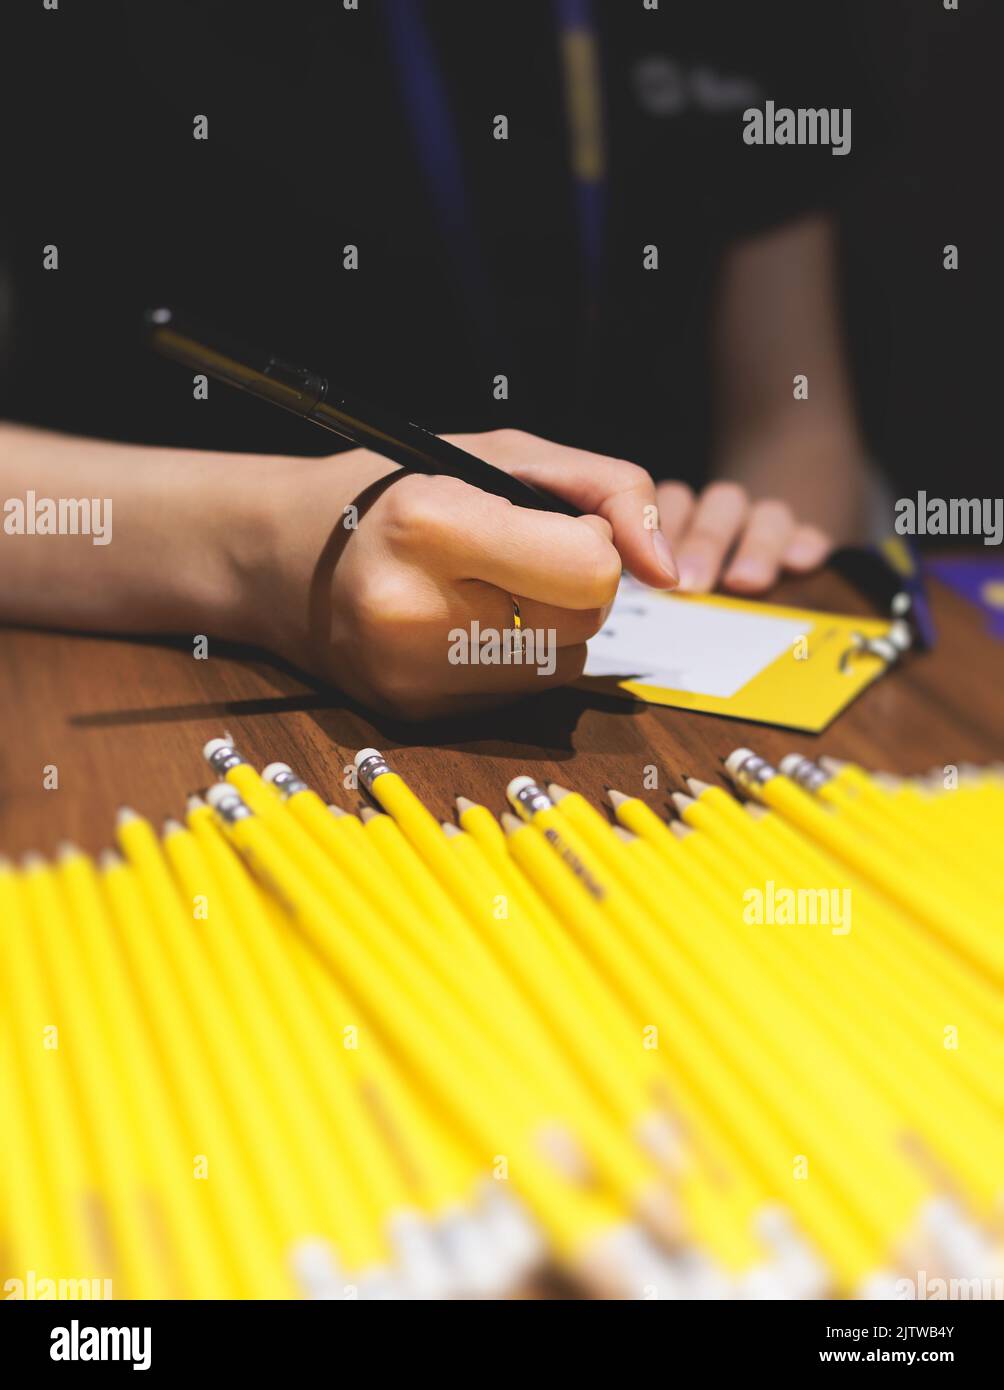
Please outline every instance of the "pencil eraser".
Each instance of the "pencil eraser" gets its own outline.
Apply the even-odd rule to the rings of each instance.
[[[383,756],[381,752],[374,748],[365,748],[356,753],[354,761],[356,767],[359,767],[371,757],[382,758]]]
[[[273,782],[280,774],[288,774],[293,771],[288,764],[280,761],[276,761],[269,764],[264,768],[261,774],[262,779],[267,782]]]
[[[753,750],[746,748],[740,748],[733,751],[725,761],[725,767],[730,774],[735,775],[746,761],[748,759],[754,756]]]
[[[224,748],[233,747],[229,739],[216,737],[210,740],[203,747],[202,754],[205,760],[209,761],[215,753]]]
[[[511,780],[506,789],[507,797],[511,799],[518,797],[519,793],[527,787],[536,785],[534,777],[526,775],[521,775]]]
[[[779,765],[779,771],[786,776],[791,777],[799,768],[803,763],[809,761],[802,755],[794,752],[784,756]]]
[[[214,784],[206,790],[205,799],[215,810],[223,802],[238,795],[234,788],[227,782],[223,781]]]

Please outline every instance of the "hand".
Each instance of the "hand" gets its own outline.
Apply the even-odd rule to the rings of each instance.
[[[784,571],[803,574],[823,564],[835,542],[819,527],[798,523],[788,503],[778,500],[751,501],[745,489],[737,483],[724,481],[711,484],[697,498],[688,486],[679,482],[659,483],[657,493],[661,525],[673,549],[680,575],[679,592],[708,592],[718,584],[736,593],[753,594],[768,590]]]
[[[330,459],[284,460],[261,497],[260,514],[274,517],[274,535],[249,596],[257,639],[368,704],[405,718],[424,718],[499,702],[577,679],[585,660],[587,639],[601,628],[619,583],[622,561],[641,581],[660,588],[675,587],[676,575],[669,546],[657,523],[654,486],[648,474],[633,464],[561,446],[515,430],[451,437],[457,445],[529,482],[560,494],[588,514],[578,518],[520,508],[450,477],[404,473],[369,451],[356,450]],[[470,634],[474,623],[501,633],[513,630],[513,595],[519,602],[523,627],[541,635],[533,664],[466,662],[457,632]],[[358,525],[343,525],[343,508],[358,506]]]

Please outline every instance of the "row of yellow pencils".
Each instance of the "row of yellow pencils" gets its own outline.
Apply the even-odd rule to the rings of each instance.
[[[326,804],[284,763],[256,772],[224,738],[204,750],[220,781],[160,833],[131,809],[119,812],[115,846],[95,862],[74,847],[0,866],[0,1104],[4,1118],[0,1277],[7,1297],[366,1298],[494,1297],[525,1291],[544,1267],[592,1295],[643,1298],[905,1297],[936,1278],[958,1296],[1000,1296],[1004,1274],[1004,1045],[1002,1041],[1004,776],[965,767],[946,781],[897,780],[792,755],[779,770],[742,748],[727,759],[726,774],[747,799],[690,778],[669,824],[641,800],[610,789],[612,820],[574,791],[515,778],[503,816],[459,797],[458,824],[441,825],[375,749],[357,755],[358,780],[373,802],[356,815]]]

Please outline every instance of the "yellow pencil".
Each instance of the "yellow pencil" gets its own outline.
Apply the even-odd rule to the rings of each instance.
[[[192,1180],[211,1182],[215,1210],[225,1233],[223,1247],[233,1265],[233,1276],[248,1297],[296,1297],[301,1289],[284,1263],[281,1238],[270,1213],[266,1215],[261,1194],[251,1170],[250,1157],[227,1115],[232,1102],[206,1067],[203,1049],[196,1043],[199,1029],[190,1004],[178,984],[135,868],[110,852],[101,857],[102,881],[114,915],[119,936],[143,998],[146,1014],[171,1078],[172,1088],[189,1145]],[[139,822],[132,812],[120,827],[120,835]],[[168,895],[173,896],[175,889],[168,881]]]
[[[232,787],[221,785],[210,789],[209,798],[240,852],[249,860],[256,874],[274,890],[315,947],[345,979],[353,993],[381,1023],[384,1032],[422,1074],[425,1082],[484,1152],[487,1164],[504,1154],[518,1186],[558,1252],[592,1277],[599,1277],[589,1264],[589,1252],[602,1248],[604,1268],[613,1263],[612,1232],[621,1225],[617,1210],[608,1201],[571,1186],[541,1154],[532,1107],[514,1094],[505,1076],[491,1063],[479,1074],[485,1052],[467,1030],[443,1029],[451,1005],[432,976],[424,982],[426,1005],[420,1005],[400,982],[380,968],[361,940],[343,929],[329,902],[321,896]],[[457,1051],[467,1049],[462,1064]]]
[[[974,865],[955,866],[952,853],[957,837],[942,836],[937,839],[926,834],[923,820],[919,826],[904,824],[880,805],[848,788],[844,780],[836,778],[812,761],[797,753],[788,755],[780,761],[779,771],[821,803],[830,807],[854,828],[876,840],[899,861],[902,873],[917,877],[936,886],[938,891],[951,897],[962,910],[983,926],[984,931],[994,931],[996,917],[989,905],[998,894],[997,885]]]
[[[353,1282],[385,1281],[391,1253],[375,1220],[362,1219],[363,1197],[346,1180],[339,1142],[325,1127],[315,1094],[307,1087],[299,1061],[274,1010],[272,994],[260,980],[243,947],[220,882],[194,835],[175,821],[166,822],[162,847],[186,899],[203,899],[206,910],[198,934],[215,969],[217,993],[232,1012],[241,1047],[255,1073],[260,1108],[273,1116],[281,1131],[291,1170],[288,1178],[303,1195],[302,1227],[335,1243],[339,1271],[344,1270]]]
[[[736,749],[725,762],[726,770],[738,786],[777,810],[817,842],[827,847],[926,925],[991,974],[998,984],[1004,982],[1004,941],[986,935],[966,921],[946,895],[931,885],[917,882],[902,872],[895,857],[851,829],[835,816],[826,814],[802,789],[748,749]]]
[[[665,1183],[654,1181],[650,1163],[641,1161],[640,1155],[651,1143],[651,1151],[672,1173],[677,1156],[665,1116],[657,1112],[644,1086],[635,1081],[630,1063],[626,1066],[620,1049],[612,1047],[568,985],[534,929],[511,919],[494,939],[501,955],[520,978],[583,1073],[583,1078],[619,1122],[596,1139],[594,1129],[589,1134],[603,1146],[607,1172],[616,1192],[631,1204],[646,1225],[652,1225],[667,1243],[676,1244],[680,1233],[679,1218]],[[503,886],[473,839],[453,825],[445,824],[443,828],[454,851],[460,854],[472,876],[483,883],[486,895],[509,901]]]
[[[576,1075],[583,1049],[594,1051],[595,1034],[570,1003],[559,978],[541,982],[547,966],[531,924],[482,872],[478,860],[461,866],[471,891],[464,905],[480,904],[482,918],[489,920],[489,944],[482,943],[468,927],[448,945],[409,911],[401,895],[390,890],[385,879],[354,853],[320,799],[284,764],[274,764],[267,770],[291,812],[326,847],[345,875],[360,890],[354,901],[343,888],[341,900],[357,918],[370,898],[402,942],[407,939],[470,1008],[477,1017],[487,996],[508,1016],[507,1052],[522,1054],[540,1086],[546,1086],[563,1114],[567,1114],[598,1174],[611,1183],[614,1192],[630,1201],[642,1220],[667,1241],[676,1240],[677,1226],[673,1204],[648,1159],[634,1147],[596,1103],[595,1077]],[[487,907],[503,901],[506,920],[500,925]],[[619,1082],[624,1104],[630,1102],[629,1087],[621,1076]],[[573,1017],[590,1032],[585,1041]],[[378,929],[371,918],[370,931]]]
[[[834,984],[850,946],[840,943],[841,961],[831,949],[823,960],[812,940],[789,930],[783,942],[754,931],[743,937],[748,947],[755,948],[796,1000],[811,1001],[811,1015],[839,1044],[839,1051],[819,1058],[820,1074],[827,1077],[827,1091],[836,1098],[844,1094],[844,1104],[890,1145],[906,1149],[911,1125],[918,1127],[947,1161],[974,1183],[984,1200],[1000,1186],[993,1183],[994,1126],[981,1120],[978,1110],[964,1104],[948,1085],[926,1065],[912,1035],[890,1019],[883,977],[875,982],[874,1006],[850,1018],[834,1000]],[[682,861],[703,866],[703,891],[713,899],[730,882],[737,896],[749,882],[780,874],[782,883],[815,881],[792,862],[756,857],[748,834],[740,835],[724,817],[715,818],[713,795],[718,789],[710,788],[699,800],[683,807],[685,818],[698,829],[683,841]],[[846,992],[851,997],[867,997],[874,987],[868,975],[859,975]],[[808,1021],[797,1030],[800,1050],[811,1055],[814,1028]],[[925,1223],[934,1194],[931,1190],[919,1204],[920,1224]],[[949,1122],[952,1114],[963,1138],[960,1143]],[[771,1007],[780,1014],[783,1001],[775,994]],[[886,1098],[882,1108],[874,1103],[878,1093]],[[733,940],[733,959],[741,944]],[[854,1090],[855,1073],[863,1084]]]
[[[25,867],[24,889],[45,972],[62,1020],[60,1043],[69,1060],[82,1121],[101,1194],[100,1213],[107,1225],[105,1233],[117,1263],[116,1284],[120,1296],[139,1298],[165,1297],[170,1286],[161,1247],[147,1214],[142,1167],[127,1108],[118,1083],[118,1075],[95,1000],[88,999],[81,987],[84,972],[76,927],[70,912],[69,901],[53,868],[39,857]]]
[[[873,1132],[882,1121],[891,1126],[891,1115],[860,1086],[859,1077],[775,983],[735,932],[727,932],[701,895],[684,879],[664,869],[655,851],[640,838],[627,846],[619,843],[608,825],[583,798],[558,787],[557,809],[583,838],[579,854],[594,852],[597,865],[615,877],[670,935],[681,953],[675,957],[674,977],[691,999],[703,998],[703,1007],[721,1035],[725,1032],[718,996],[726,1003],[730,1019],[747,1021],[746,1053],[758,1057],[762,1085],[772,1073],[801,1077],[799,1117],[807,1142],[811,1131],[839,1147],[847,1174],[839,1189],[852,1198],[877,1231],[887,1229],[895,1236],[900,1222],[905,1226],[925,1192],[919,1176],[873,1140]],[[724,922],[740,920],[742,898],[721,904]],[[829,1077],[825,1096],[820,1096],[814,1082],[821,1073]],[[779,1108],[791,1124],[796,1120],[787,1107]],[[549,822],[566,838],[555,817]],[[867,1171],[867,1181],[861,1181],[856,1174]],[[703,992],[703,981],[714,987]]]
[[[517,1108],[536,1107],[543,1101],[549,1108],[569,1099],[567,1072],[544,1040],[542,1027],[487,958],[465,925],[461,937],[448,944],[395,904],[392,926],[344,869],[334,863],[299,825],[274,789],[266,785],[229,745],[218,739],[205,747],[210,762],[226,759],[226,781],[237,789],[290,860],[321,895],[344,929],[365,941],[366,949],[377,951],[385,969],[394,975],[400,988],[424,1009],[435,997],[440,1027],[451,1029],[456,1043],[478,1066],[494,1074],[503,1093]],[[493,989],[513,1011],[513,1031],[504,1050],[522,1052],[535,1080],[533,1096],[525,1084],[522,1071],[509,1068],[496,1039],[480,1030],[484,993]],[[548,1122],[575,1167],[587,1162],[580,1143],[553,1111]]]
[[[93,1213],[99,1202],[96,1179],[85,1144],[75,1091],[75,1081],[62,1035],[63,1018],[48,981],[27,893],[27,883],[7,867],[0,871],[0,900],[3,906],[0,946],[3,950],[2,975],[6,981],[15,1049],[32,1103],[34,1137],[43,1174],[48,1207],[47,1225],[54,1252],[55,1268],[39,1271],[47,1276],[72,1280],[112,1280],[113,1272],[106,1247],[99,1243]]]
[[[186,1297],[204,1299],[236,1296],[242,1286],[233,1277],[229,1263],[220,1253],[220,1233],[210,1209],[206,1187],[191,1180],[191,1154],[186,1152],[171,1094],[117,942],[114,924],[93,862],[81,852],[63,856],[58,869],[74,914],[75,930],[82,957],[81,991],[102,1002],[100,1011],[108,1031],[109,1043],[133,1117],[133,1123],[149,1178],[174,1257],[179,1283]]]
[[[520,871],[509,854],[505,832],[488,809],[462,797],[457,797],[459,823],[479,844],[485,856],[500,876],[507,892],[520,903],[554,956],[555,967],[563,971],[580,996],[596,1026],[602,1030],[641,1084],[660,1104],[664,1097],[664,1073],[651,1052],[645,1049],[639,1036],[633,1029],[621,999],[565,930],[534,886]],[[647,1132],[644,1141],[673,1172],[677,1164],[676,1143],[660,1123]]]
[[[712,1112],[732,1146],[750,1156],[769,1190],[775,1190],[792,1168],[792,1148],[750,1092],[721,1060],[709,1034],[671,1001],[651,969],[609,925],[594,896],[565,857],[554,855],[542,835],[506,814],[502,823],[510,833],[510,851],[547,899],[583,939],[639,1012],[639,1027],[650,1031],[656,1027],[674,1053],[681,1098],[685,1092],[699,1114]],[[791,1184],[791,1200],[811,1237],[825,1250],[843,1287],[858,1287],[875,1272],[879,1257],[878,1242],[836,1208],[824,1190],[797,1182]],[[596,883],[595,872],[585,867],[590,881]]]
[[[25,1287],[31,1279],[54,1282],[68,1271],[61,1268],[61,1255],[47,1174],[43,1147],[37,1129],[34,1107],[45,1103],[44,1095],[33,1095],[18,1044],[17,1001],[12,997],[17,982],[7,969],[7,949],[2,940],[9,933],[25,931],[25,921],[16,902],[16,882],[11,862],[3,858],[0,862],[0,992],[0,1100],[4,1117],[7,1169],[2,1195],[0,1248],[7,1257],[0,1274],[0,1286],[9,1292],[19,1284]]]
[[[344,1056],[326,1027],[324,1016],[291,957],[298,944],[286,920],[274,922],[267,917],[260,892],[222,836],[210,806],[196,797],[189,799],[186,818],[236,920],[244,947],[284,1026],[294,1053],[288,1066],[301,1068],[327,1136],[323,1146],[329,1155],[333,1144],[339,1155],[328,1171],[333,1199],[341,1206],[341,1221],[353,1223],[348,1233],[352,1252],[343,1258],[347,1270],[355,1274],[373,1260],[373,1241],[356,1227],[372,1219],[384,1224],[393,1247],[399,1251],[405,1277],[418,1296],[434,1297],[445,1291],[443,1271],[437,1269],[404,1188],[400,1172],[349,1081],[342,1063]],[[374,1278],[372,1270],[366,1277],[371,1287]]]

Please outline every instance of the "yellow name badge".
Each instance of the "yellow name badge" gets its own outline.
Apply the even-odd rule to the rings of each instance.
[[[655,703],[819,733],[868,685],[884,672],[889,660],[864,645],[889,636],[891,621],[838,615],[719,596],[666,594],[624,579],[606,624],[590,643],[582,685]]]

